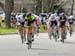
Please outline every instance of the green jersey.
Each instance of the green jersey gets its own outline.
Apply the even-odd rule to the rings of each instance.
[[[32,21],[35,20],[35,16],[31,16],[31,19]]]

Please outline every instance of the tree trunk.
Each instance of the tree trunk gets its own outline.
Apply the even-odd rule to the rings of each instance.
[[[6,27],[9,27],[7,28],[11,27],[10,21],[11,15],[12,10],[13,12],[14,4],[14,0],[5,0],[5,21]]]
[[[10,22],[11,14],[10,12],[6,12],[5,15],[6,13],[5,18],[5,23],[7,28],[10,28],[11,26]]]
[[[35,10],[37,15],[39,15],[39,14],[41,11],[41,0],[35,0],[36,4],[36,6]]]
[[[72,6],[71,11],[71,15],[73,15],[74,4],[74,0],[72,0]]]

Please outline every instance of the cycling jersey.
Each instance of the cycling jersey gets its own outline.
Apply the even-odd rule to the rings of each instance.
[[[60,17],[59,21],[60,25],[60,27],[66,26],[65,25],[67,20],[65,16],[61,16],[63,17]]]
[[[73,16],[69,16],[68,20],[69,24],[73,24],[74,22],[74,17]]]
[[[35,16],[31,16],[31,19],[32,21],[35,20]]]
[[[54,15],[52,14],[49,19],[50,25],[51,27],[55,25],[56,27],[57,25],[58,24],[56,19]]]
[[[27,26],[31,26],[31,24],[35,21],[35,17],[33,16],[32,15],[30,19],[25,19],[26,22],[27,20]]]
[[[24,26],[24,21],[25,21],[23,17],[23,15],[17,15],[16,18],[17,18],[17,22],[19,22],[21,26]]]

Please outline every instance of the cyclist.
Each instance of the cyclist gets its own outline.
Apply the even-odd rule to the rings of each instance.
[[[68,18],[68,21],[70,25],[73,25],[75,20],[73,16],[74,15],[70,15]]]
[[[49,36],[50,30],[49,18],[46,18],[46,28]]]
[[[23,15],[19,15],[18,18],[18,22],[19,22],[21,27],[24,27],[24,23],[25,19],[24,21]]]
[[[38,35],[41,22],[40,21],[40,17],[34,14],[33,16],[35,16],[36,23],[35,25],[36,29],[35,27],[35,33]]]
[[[65,13],[61,13],[60,15],[59,24],[60,30],[62,35],[63,31],[65,31],[65,35],[66,33],[65,27],[66,25],[67,19],[65,15],[63,14]],[[62,36],[61,37],[61,41],[63,41],[62,38]],[[66,36],[63,38],[66,39]]]
[[[73,25],[75,20],[74,19],[73,15],[71,15],[68,17],[69,29],[70,30],[72,30],[73,33]],[[71,28],[72,29],[70,29],[70,28]]]
[[[32,29],[32,34],[31,32],[32,36],[32,41],[34,41],[34,35],[35,23],[36,19],[35,21],[35,16],[34,16],[30,13],[28,13],[27,16],[27,26],[31,27],[27,29],[29,30]],[[28,44],[28,43],[27,42],[27,44]]]
[[[19,14],[18,14],[17,18],[17,22],[19,25],[19,31],[21,36],[22,44],[24,41],[24,20],[25,22],[23,15]]]
[[[53,33],[51,33],[53,29],[53,27],[54,25],[57,29],[57,25],[58,23],[56,19],[54,14],[52,14],[49,19],[50,29],[50,34],[49,32],[50,36],[50,40],[51,38],[51,34]]]

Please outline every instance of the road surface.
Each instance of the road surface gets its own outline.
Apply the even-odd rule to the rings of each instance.
[[[75,34],[73,34],[72,38],[71,36],[70,38],[68,33],[67,39],[66,39],[64,44],[62,43],[58,40],[58,42],[56,42],[52,39],[53,40],[49,40],[47,33],[40,33],[39,36],[35,36],[35,40],[32,45],[32,49],[28,50],[27,47],[27,45],[26,44],[22,44],[21,41],[20,36],[15,34],[13,35],[1,35],[0,38],[0,56],[75,56]]]

